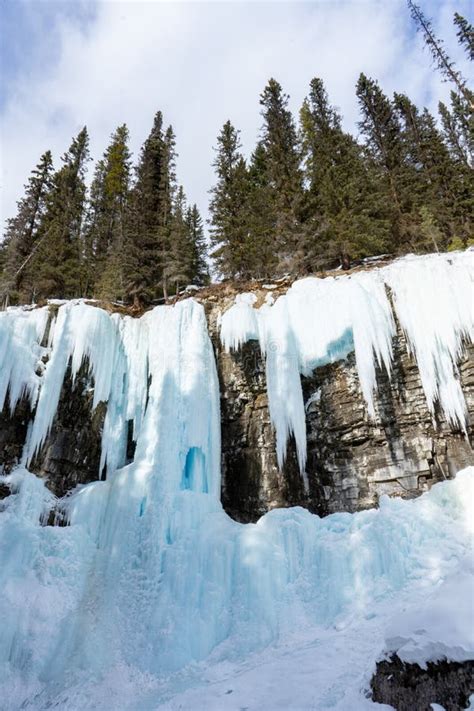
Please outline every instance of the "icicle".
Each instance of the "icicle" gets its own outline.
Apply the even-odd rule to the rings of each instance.
[[[237,350],[241,345],[249,340],[258,338],[258,328],[256,316],[253,306],[256,300],[255,294],[249,293],[243,293],[236,296],[234,305],[224,313],[221,319],[221,339],[226,351]]]
[[[254,309],[255,295],[240,295],[233,306],[221,317],[221,339],[227,350],[237,348],[248,339],[259,339],[262,353],[266,355],[267,384],[270,415],[276,430],[278,460],[280,467],[284,459],[288,435],[294,434],[297,445],[300,468],[303,474],[306,454],[305,419],[299,374],[310,375],[314,368],[345,358],[350,352],[355,352],[359,383],[370,417],[376,416],[373,397],[376,388],[376,363],[390,374],[392,362],[392,340],[395,334],[395,323],[387,291],[392,291],[396,316],[406,334],[409,348],[417,360],[421,379],[429,408],[434,413],[434,403],[438,400],[447,419],[453,426],[465,428],[466,406],[458,378],[457,363],[462,351],[463,339],[473,339],[472,278],[474,271],[474,250],[463,253],[402,258],[387,267],[326,279],[307,278],[295,282],[284,296],[279,297],[273,305],[266,303],[259,309]]]
[[[9,407],[12,412],[17,403],[24,394],[28,398],[32,407],[35,403],[38,395],[40,379],[36,372],[41,366],[41,357],[46,351],[41,346],[48,321],[48,308],[30,309],[12,308],[0,313],[0,411],[4,408],[7,392],[9,396]]]
[[[59,308],[53,336],[51,356],[45,368],[34,421],[29,436],[26,462],[30,462],[43,443],[51,427],[57,408],[64,379],[69,362],[71,361],[71,373],[73,382],[86,356],[89,362],[89,370],[94,380],[93,408],[109,399],[117,355],[116,351],[120,344],[116,327],[106,311],[81,303],[67,303]]]
[[[470,340],[474,339],[474,310],[473,306],[474,250],[463,253],[444,254],[419,257],[411,256],[398,260],[384,270],[385,281],[392,290],[396,314],[406,335],[409,349],[416,358],[424,391],[429,409],[433,414],[435,401],[439,401],[442,410],[447,419],[454,427],[466,428],[466,405],[459,381],[457,363],[462,352],[463,339]]]

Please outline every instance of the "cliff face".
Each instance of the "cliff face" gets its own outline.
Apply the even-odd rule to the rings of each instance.
[[[462,385],[468,408],[470,426],[467,433],[452,430],[439,410],[434,421],[428,409],[416,363],[408,354],[404,337],[399,329],[393,343],[394,363],[391,379],[381,369],[377,374],[376,419],[370,419],[359,387],[354,355],[336,363],[316,369],[310,377],[302,378],[305,405],[308,455],[307,470],[309,491],[305,492],[297,463],[294,443],[290,442],[289,450],[283,470],[279,472],[275,451],[275,435],[269,416],[264,364],[257,341],[249,341],[239,352],[226,353],[220,345],[217,320],[224,304],[217,302],[208,306],[208,322],[215,349],[221,388],[222,452],[222,501],[229,514],[241,521],[254,521],[267,510],[280,506],[301,505],[320,515],[341,511],[351,512],[376,505],[381,495],[412,497],[424,492],[435,482],[452,477],[461,469],[474,462],[474,453],[472,449],[474,413],[474,346],[466,347],[460,367]]]
[[[439,411],[434,421],[428,409],[415,361],[408,353],[403,335],[399,329],[394,342],[394,365],[391,379],[383,370],[377,373],[378,386],[375,400],[376,418],[370,420],[359,386],[354,356],[317,369],[302,381],[306,415],[308,491],[304,487],[298,467],[294,443],[290,441],[285,463],[281,471],[277,464],[275,435],[269,415],[264,362],[257,341],[249,341],[239,352],[225,353],[220,341],[219,317],[232,304],[235,293],[224,290],[197,295],[205,307],[219,375],[221,399],[222,473],[222,502],[227,512],[240,522],[255,521],[268,510],[277,507],[300,505],[322,516],[337,511],[354,511],[376,505],[381,494],[412,497],[428,489],[435,482],[455,475],[458,470],[474,462],[472,444],[474,415],[474,346],[466,347],[460,367],[462,385],[468,408],[470,425],[467,433],[453,431]],[[48,438],[30,466],[31,470],[47,479],[49,488],[61,497],[78,484],[100,479],[100,441],[106,406],[101,403],[93,412],[92,405],[93,381],[84,364],[73,385],[67,374],[61,393],[60,403]],[[20,402],[13,414],[4,409],[0,424],[0,463],[7,471],[20,457],[31,413],[25,402]],[[129,458],[133,459],[133,447],[129,447]]]

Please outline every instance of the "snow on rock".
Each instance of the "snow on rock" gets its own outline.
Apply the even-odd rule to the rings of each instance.
[[[415,663],[426,669],[426,662],[447,659],[451,661],[463,662],[474,659],[474,562],[472,552],[461,562],[460,570],[453,576],[441,581],[428,598],[424,600],[422,605],[400,616],[397,620],[393,621],[386,634],[386,651],[395,652],[402,661],[410,664]]]
[[[392,339],[395,334],[395,316],[406,334],[408,348],[416,359],[429,409],[434,413],[435,402],[439,403],[448,421],[455,427],[465,428],[466,407],[458,377],[457,362],[462,352],[464,341],[473,340],[474,328],[473,292],[474,252],[404,257],[385,267],[325,279],[307,278],[294,282],[285,295],[256,309],[254,294],[237,295],[236,302],[221,318],[221,340],[226,350],[237,349],[248,340],[257,339],[265,356],[270,415],[276,430],[278,461],[282,466],[289,434],[295,437],[300,468],[303,474],[306,458],[305,420],[300,374],[309,375],[314,368],[344,358],[351,352],[355,352],[359,382],[370,416],[375,417],[376,365],[384,367],[390,375],[392,358]],[[389,296],[393,298],[393,312]]]
[[[258,328],[256,314],[252,306],[257,300],[255,295],[251,293],[244,293],[236,295],[235,304],[221,317],[221,338],[226,349],[238,349],[244,343],[249,340],[258,338]]]

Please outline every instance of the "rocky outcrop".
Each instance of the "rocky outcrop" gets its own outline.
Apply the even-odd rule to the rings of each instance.
[[[469,700],[470,695],[474,693],[474,661],[460,662],[445,661],[428,662],[425,670],[416,664],[405,664],[394,654],[390,659],[377,662],[376,672],[371,681],[372,697],[374,701],[392,706],[397,711],[432,711],[432,704],[438,704],[448,711],[459,711],[470,707]]]
[[[229,514],[241,521],[255,521],[267,510],[281,506],[302,505],[321,515],[339,511],[355,511],[377,505],[379,497],[384,494],[409,498],[420,494],[436,482],[453,476],[462,468],[474,463],[472,423],[467,432],[454,431],[439,411],[433,418],[428,409],[416,363],[408,353],[404,337],[400,330],[393,342],[394,365],[391,377],[381,370],[377,373],[376,419],[370,419],[359,387],[354,354],[345,360],[316,369],[310,377],[302,378],[306,415],[308,492],[304,488],[297,464],[294,445],[290,441],[286,462],[281,472],[277,466],[274,433],[269,416],[264,363],[257,342],[249,342],[238,352],[226,353],[219,342],[219,314],[232,303],[234,297],[229,296],[224,300],[216,298],[203,301],[207,309],[209,327],[215,350],[221,388],[222,452],[222,502]],[[467,346],[460,367],[462,385],[468,407],[470,423],[474,422],[474,346]]]
[[[84,484],[101,478],[100,466],[102,429],[106,412],[106,403],[100,403],[93,411],[93,382],[88,372],[88,363],[84,362],[74,381],[68,368],[62,388],[58,408],[49,434],[44,444],[33,459],[29,467],[33,472],[46,479],[48,487],[59,498],[80,484]]]
[[[17,464],[20,460],[27,433],[29,423],[31,416],[31,409],[28,401],[24,397],[19,401],[13,411],[10,410],[7,397],[7,402],[3,410],[0,414],[0,471],[7,474],[11,471],[12,467]],[[6,493],[7,489],[4,485],[1,489]],[[0,498],[2,497],[0,489]]]
[[[249,342],[237,353],[226,353],[220,344],[219,317],[234,301],[235,287],[205,290],[195,296],[205,307],[220,380],[222,452],[222,502],[228,513],[240,522],[255,521],[268,510],[276,507],[301,505],[321,515],[339,511],[353,511],[377,505],[380,495],[413,497],[428,489],[434,482],[453,477],[458,470],[474,462],[471,445],[473,433],[472,424],[467,432],[453,431],[439,411],[433,419],[428,410],[416,364],[408,353],[402,332],[394,339],[394,367],[390,380],[384,371],[379,370],[375,420],[370,419],[359,387],[354,357],[316,369],[310,377],[301,379],[306,407],[308,491],[304,486],[297,464],[294,443],[290,441],[286,461],[281,472],[277,463],[274,432],[269,415],[264,362],[257,342]],[[61,497],[78,484],[100,479],[100,447],[106,404],[102,403],[92,411],[93,385],[85,363],[73,383],[68,371],[63,386],[59,406],[46,442],[31,464],[32,471],[47,479],[48,488]],[[28,404],[21,400],[13,414],[6,410],[0,415],[0,465],[6,473],[20,458],[31,414]],[[474,346],[467,346],[460,367],[462,385],[472,423],[474,419]],[[255,292],[261,303],[268,292],[261,288]],[[131,440],[127,457],[134,459]],[[287,286],[281,285],[274,292],[275,296]]]

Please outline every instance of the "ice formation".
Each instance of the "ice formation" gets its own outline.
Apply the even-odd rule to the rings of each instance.
[[[274,303],[255,308],[255,294],[241,294],[221,318],[221,340],[227,350],[235,350],[248,340],[258,340],[266,361],[266,373],[270,415],[276,431],[278,463],[283,464],[289,434],[294,436],[301,470],[304,476],[306,453],[305,416],[300,374],[309,375],[314,368],[341,359],[354,351],[360,385],[370,417],[375,417],[376,366],[384,367],[390,375],[392,360],[392,343],[397,319],[406,337],[408,350],[416,359],[428,406],[433,415],[437,401],[447,419],[455,427],[465,429],[466,405],[458,378],[457,364],[465,341],[474,338],[473,280],[474,270],[474,249],[466,252],[402,258],[384,267],[324,279],[308,278],[294,282],[285,295],[278,297]]]
[[[81,302],[59,304],[57,316],[48,326],[48,310],[11,309],[0,316],[0,395],[13,407],[23,393],[37,409],[25,446],[23,464],[6,477],[13,492],[0,505],[0,705],[7,698],[7,708],[128,709],[168,708],[169,695],[196,684],[196,666],[211,655],[215,663],[233,664],[293,636],[296,630],[313,631],[312,660],[325,657],[332,641],[336,662],[327,664],[325,674],[340,673],[331,690],[337,696],[311,708],[363,708],[361,648],[370,667],[383,650],[384,635],[393,641],[398,636],[390,620],[432,598],[434,611],[445,609],[458,576],[465,594],[474,581],[473,568],[464,564],[473,547],[474,469],[468,470],[414,501],[382,499],[380,509],[320,518],[301,508],[270,511],[255,524],[239,524],[225,515],[220,502],[220,441],[219,386],[203,307],[190,298],[173,306],[158,306],[140,319],[122,318]],[[469,255],[427,258],[447,281],[435,324],[418,323],[415,313],[425,320],[428,295],[414,297],[404,270],[413,269],[420,284],[425,266],[413,258],[374,273],[330,280],[302,280],[284,296],[255,310],[253,298],[244,296],[222,319],[222,336],[228,348],[257,337],[266,356],[271,413],[277,429],[279,456],[283,457],[287,433],[295,432],[304,469],[304,414],[299,375],[355,350],[362,390],[371,410],[377,361],[390,370],[394,318],[384,285],[392,290],[396,313],[418,362],[423,359],[426,399],[439,400],[452,419],[463,411],[456,395],[456,357],[468,332]],[[108,402],[101,451],[107,478],[81,487],[61,501],[70,525],[63,527],[43,525],[55,500],[43,481],[26,469],[51,427],[68,367],[74,379],[87,366],[93,379],[94,403]],[[469,646],[468,637],[438,628],[434,612],[426,624],[427,656]],[[409,614],[397,633],[406,654],[415,633]],[[128,422],[132,420],[136,449],[133,462],[124,465]],[[208,708],[205,695],[195,702],[184,702],[184,708]],[[213,708],[232,708],[224,690]],[[468,610],[459,607],[456,625],[468,624]],[[310,674],[311,688],[324,682]],[[404,310],[407,298],[413,299],[413,311]],[[348,685],[352,662],[358,673]],[[342,645],[348,656],[336,651]]]

